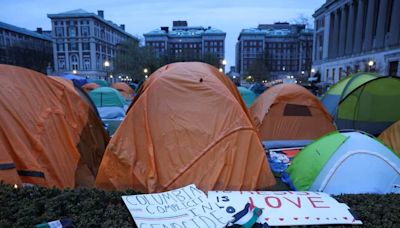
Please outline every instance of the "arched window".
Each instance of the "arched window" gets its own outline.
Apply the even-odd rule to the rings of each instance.
[[[78,70],[78,65],[79,67],[78,62],[78,56],[75,54],[74,54],[70,56],[70,61],[71,69],[74,70]]]

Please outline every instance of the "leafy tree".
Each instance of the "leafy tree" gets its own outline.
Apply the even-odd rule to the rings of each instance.
[[[252,61],[247,70],[247,75],[253,76],[252,77],[252,79],[257,82],[260,82],[264,80],[269,80],[270,78],[270,72],[266,63],[265,58],[259,57]]]

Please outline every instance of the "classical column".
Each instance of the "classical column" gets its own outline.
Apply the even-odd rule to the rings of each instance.
[[[347,13],[348,15],[348,11],[344,6],[341,10],[341,16],[339,34],[339,43],[338,48],[339,46],[338,52],[338,56],[342,56],[344,55],[346,40],[347,19],[348,18]]]
[[[371,49],[372,47],[373,29],[374,23],[374,11],[376,10],[375,7],[375,1],[377,0],[368,0],[368,6],[366,18],[365,36],[364,42],[363,45],[363,51],[366,51]]]
[[[329,46],[328,51],[328,58],[330,58],[334,57],[334,50],[335,26],[335,20],[336,16],[334,12],[331,12],[329,18],[330,18],[329,22],[329,37],[328,42]]]
[[[377,25],[376,32],[375,47],[377,48],[381,48],[384,46],[385,42],[386,29],[386,25],[388,17],[387,13],[388,1],[389,0],[380,0],[380,2]],[[400,23],[400,21],[397,21],[397,23]],[[400,12],[397,13],[400,14]]]
[[[393,0],[392,12],[388,12],[391,13],[391,20],[390,27],[389,38],[388,42],[391,47],[391,45],[400,44],[400,38],[399,40],[400,32],[400,0]]]
[[[328,56],[330,49],[330,33],[332,32],[330,28],[330,21],[331,17],[330,15],[326,15],[324,19],[325,20],[324,25],[325,25],[324,30],[322,36],[322,46],[323,44],[322,51],[323,51],[322,55],[322,59],[327,59],[329,55]]]
[[[338,55],[338,50],[339,38],[340,28],[339,30],[340,22],[340,16],[339,11],[338,9],[335,13],[334,25],[333,42],[332,49],[333,53],[333,57],[337,57]]]
[[[346,37],[345,54],[348,55],[352,53],[353,47],[353,39],[355,34],[354,25],[354,16],[355,18],[354,11],[355,11],[353,2],[352,1],[349,5],[348,12],[347,28]]]
[[[354,36],[354,53],[358,53],[361,52],[363,36],[363,26],[365,19],[364,14],[365,0],[359,0],[358,3],[356,25]]]

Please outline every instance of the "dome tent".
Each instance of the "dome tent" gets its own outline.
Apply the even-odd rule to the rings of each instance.
[[[113,83],[111,87],[119,91],[122,96],[126,99],[131,99],[133,97],[134,91],[128,84],[122,82]]]
[[[332,117],[336,116],[335,115],[337,110],[336,110],[341,100],[361,85],[380,76],[375,73],[370,73],[360,72],[346,77],[342,79],[330,88],[324,95],[321,99],[321,101],[325,107]]]
[[[377,136],[385,129],[395,122],[400,119],[400,107],[399,103],[400,97],[400,78],[396,77],[379,77],[362,84],[356,88],[349,94],[342,98],[337,109],[335,122],[338,129],[352,129],[364,131]]]
[[[0,102],[4,108],[0,113],[0,179],[10,184],[32,184],[50,187],[68,188],[85,186],[90,187],[94,186],[94,181],[108,138],[99,119],[88,103],[79,97],[78,93],[73,87],[39,73],[24,68],[6,65],[0,65],[0,83],[3,87],[0,91]]]
[[[108,82],[106,80],[100,79],[88,79],[88,82],[97,84],[98,85],[101,87],[108,87],[110,86]]]
[[[96,187],[120,190],[130,188],[143,192],[160,192],[177,188],[193,183],[205,192],[212,189],[225,190],[251,190],[260,189],[273,185],[275,181],[269,169],[263,149],[245,106],[234,84],[215,68],[207,64],[195,62],[169,64],[157,70],[144,83],[130,107],[125,119],[115,134],[106,150],[96,181]]]
[[[239,86],[237,88],[242,98],[246,105],[246,107],[250,107],[256,98],[256,96],[253,91],[250,90],[244,87]]]
[[[396,153],[400,155],[400,120],[399,120],[386,129],[379,135],[379,139],[388,146],[392,148]]]
[[[118,91],[118,90],[108,87],[99,87],[89,92],[90,97],[98,108],[101,107],[123,107],[127,105],[125,100],[122,96]]]
[[[91,82],[89,83],[88,83],[82,86],[82,89],[86,92],[88,93],[93,90],[101,86],[98,85],[98,84]]]
[[[359,132],[333,132],[317,140],[303,149],[294,159],[291,166],[287,170],[292,187],[296,190],[301,191],[320,191],[332,194],[350,194],[373,193],[383,194],[393,192],[400,192],[395,186],[400,184],[400,158],[392,151],[374,138]]]
[[[251,113],[260,135],[261,140],[265,141],[278,140],[308,140],[317,138],[327,133],[335,130],[331,118],[319,100],[305,88],[296,84],[280,84],[272,87],[259,96],[250,108]]]

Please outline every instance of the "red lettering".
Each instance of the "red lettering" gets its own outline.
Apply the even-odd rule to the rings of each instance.
[[[277,197],[271,196],[267,196],[266,198],[265,196],[265,201],[268,207],[269,206],[271,208],[280,208],[282,204],[280,199]],[[274,199],[276,200],[276,204],[275,206],[271,204],[269,199]]]
[[[285,191],[279,191],[274,193],[276,195],[285,195],[288,193]]]
[[[315,204],[318,203],[324,203],[324,201],[320,200],[313,200],[316,199],[321,199],[321,197],[307,197],[307,198],[310,202],[314,208],[330,208],[329,206],[317,205]]]
[[[297,195],[309,195],[309,193],[307,192],[297,192]]]
[[[286,197],[282,197],[284,198],[288,201],[292,203],[294,205],[299,208],[301,208],[301,202],[300,197],[297,197],[297,205],[296,202],[292,201],[288,198]]]

